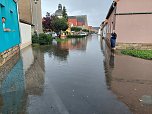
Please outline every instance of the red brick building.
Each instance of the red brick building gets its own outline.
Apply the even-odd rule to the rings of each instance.
[[[68,21],[69,25],[74,26],[88,26],[87,17],[86,15],[81,15],[79,16],[70,16],[68,17]]]
[[[77,26],[78,24],[77,25],[77,20],[74,16],[72,19],[72,17],[68,19],[68,23],[73,26]]]

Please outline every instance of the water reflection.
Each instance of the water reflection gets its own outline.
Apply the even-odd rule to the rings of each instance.
[[[53,58],[59,61],[67,61],[67,59],[69,55],[70,51],[74,51],[75,50],[79,51],[84,52],[86,51],[87,43],[88,38],[80,38],[76,39],[69,39],[66,41],[58,43],[57,42],[52,44],[53,45],[47,46],[41,46],[40,49],[43,53],[48,53],[49,57],[55,57]]]
[[[115,54],[114,57],[112,53],[107,46],[104,40],[101,40],[101,48],[105,57],[104,62],[104,64],[106,79],[107,84],[110,90],[112,90],[114,94],[116,94],[118,99],[125,103],[130,109],[134,114],[151,114],[152,112],[151,98],[152,94],[152,78],[151,76],[152,72],[151,68],[152,66],[152,62],[146,60],[134,58],[132,57]]]
[[[30,46],[25,49],[21,51],[21,57],[20,55],[16,55],[1,68],[0,69],[0,113],[5,114],[25,114],[28,106],[28,96],[31,95],[41,95],[43,92],[44,79],[45,71],[44,72],[45,67],[44,62],[44,53],[43,53],[39,50],[32,50],[32,46],[31,48]]]
[[[25,85],[24,80],[23,69],[23,63],[21,58],[17,57],[14,59],[13,57],[14,62],[13,63],[15,64],[9,63],[6,64],[10,66],[10,68],[7,67],[9,66],[3,66],[3,68],[8,68],[8,69],[7,73],[5,72],[7,69],[5,71],[1,71],[1,74],[3,73],[4,75],[0,75],[4,77],[2,81],[1,79],[0,86],[0,112],[3,114],[12,114],[22,113],[23,109],[23,101],[25,90],[24,92]],[[16,64],[17,59],[18,61]],[[13,69],[10,69],[11,68]]]
[[[78,38],[76,39],[69,39],[69,40],[64,42],[58,43],[58,47],[62,49],[75,50],[86,51],[87,43],[87,38]]]
[[[24,69],[25,77],[26,93],[27,91],[28,95],[41,95],[43,92],[43,86],[45,81],[45,77],[44,77],[45,75],[44,54],[41,50],[37,49],[33,49],[32,51],[32,47],[27,47],[29,48],[24,49],[21,54],[22,54],[23,64],[24,62],[24,68],[28,68],[26,69]]]
[[[115,64],[115,58],[114,54],[115,56],[114,52],[112,52],[106,43],[104,39],[102,39],[100,40],[101,46],[100,44],[101,48],[101,49],[105,58],[104,59],[103,64],[104,62],[104,69],[105,71],[106,83],[109,90],[111,87],[112,76],[112,72]]]

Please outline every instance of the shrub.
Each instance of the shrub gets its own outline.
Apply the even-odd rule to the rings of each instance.
[[[47,34],[42,33],[40,34],[38,35],[40,36],[34,35],[32,37],[32,43],[36,43],[42,45],[46,45],[51,43],[52,37],[51,35],[47,35]]]
[[[82,30],[82,28],[78,27],[71,27],[71,31],[73,31],[78,32]]]
[[[38,43],[38,39],[37,35],[33,35],[32,38],[32,43]]]

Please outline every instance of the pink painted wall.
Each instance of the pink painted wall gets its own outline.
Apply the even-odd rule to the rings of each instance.
[[[136,12],[152,12],[152,0],[120,0],[117,5],[118,6],[117,9],[117,13],[121,13]]]
[[[152,43],[152,14],[143,14],[141,15],[118,15],[116,18],[116,31],[118,35],[117,42],[124,43]]]
[[[116,31],[118,35],[117,42],[124,43],[152,43],[152,14],[139,14],[137,15],[117,15],[116,18]],[[121,0],[118,2],[117,9],[117,13],[121,13],[142,12],[152,12],[152,0]]]

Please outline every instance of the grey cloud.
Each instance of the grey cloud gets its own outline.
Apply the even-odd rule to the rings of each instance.
[[[68,13],[68,15],[80,15],[85,14],[83,15],[88,15],[88,21],[89,25],[95,26],[99,26],[101,23],[105,18],[111,3],[112,3],[112,0],[42,0],[42,12],[43,16],[45,15],[47,11],[53,13],[54,13],[57,8],[58,4],[60,3],[65,6],[66,6]]]

